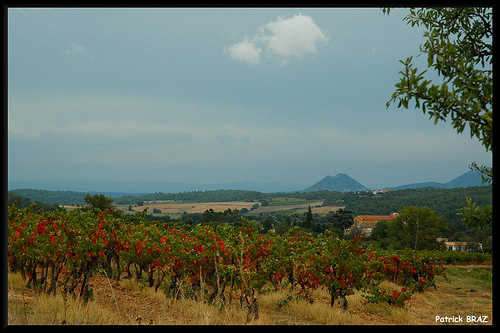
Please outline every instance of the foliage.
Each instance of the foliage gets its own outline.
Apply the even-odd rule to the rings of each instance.
[[[459,265],[463,265],[478,264],[488,262],[492,262],[492,254],[488,253],[479,252],[453,251],[420,251],[418,256],[426,257],[430,257],[439,258],[439,260],[442,260],[443,264]]]
[[[460,218],[456,215],[463,206],[464,197],[470,197],[479,205],[487,205],[492,203],[492,190],[491,186],[473,186],[465,188],[448,189],[431,187],[414,189],[393,190],[386,193],[375,195],[371,192],[353,193],[344,193],[332,191],[318,191],[302,193],[263,193],[251,191],[222,190],[218,191],[192,192],[173,194],[164,194],[158,193],[145,196],[126,196],[115,199],[114,204],[135,204],[140,200],[182,200],[196,202],[241,201],[258,201],[264,198],[271,200],[276,197],[305,199],[306,200],[319,200],[324,199],[324,206],[345,206],[345,210],[350,211],[353,216],[361,214],[371,214],[378,215],[389,214],[400,210],[405,206],[428,207],[447,219],[448,223],[455,227],[460,227],[461,223]],[[66,199],[64,195],[56,192],[67,193],[60,191],[43,191],[43,197],[47,203],[52,203],[51,197],[59,199],[61,204],[70,200],[71,196]],[[38,190],[15,190],[10,192],[20,194],[33,200],[41,197]],[[83,204],[86,194],[82,192],[81,200]],[[198,217],[190,214],[195,221],[200,221]],[[346,215],[346,221],[350,217]]]
[[[438,249],[439,245],[436,240],[440,225],[446,225],[446,220],[438,215],[436,212],[431,210],[427,207],[423,207],[419,208],[415,207],[407,206],[400,211],[395,219],[388,224],[390,229],[396,236],[401,248],[427,249]]]
[[[402,210],[405,206],[428,207],[446,219],[446,225],[440,225],[438,237],[445,237],[455,241],[482,242],[484,250],[491,249],[492,241],[492,231],[490,227],[481,230],[469,229],[462,223],[461,218],[457,213],[461,212],[464,197],[469,197],[479,205],[492,205],[492,185],[487,186],[473,186],[465,188],[444,189],[431,187],[414,189],[395,190],[375,195],[371,192],[347,193],[324,191],[305,193],[290,193],[270,194],[270,205],[296,202],[295,198],[299,200],[315,200],[324,199],[324,205],[345,205],[345,209],[341,209],[324,215],[313,213],[313,229],[304,229],[306,214],[292,213],[283,214],[279,213],[251,214],[252,226],[263,232],[274,229],[276,233],[281,235],[294,226],[300,226],[305,231],[313,231],[316,235],[327,230],[332,231],[333,235],[340,238],[344,237],[343,227],[349,227],[352,223],[353,216],[360,214],[384,215]],[[221,224],[228,223],[235,226],[241,226],[241,216],[248,216],[244,210],[227,210],[223,212],[211,212],[202,213],[184,213],[175,221],[183,223],[185,227],[206,223],[210,224]],[[376,247],[387,249],[394,245],[394,237],[383,223],[378,223],[371,237],[362,241],[365,245],[369,243]],[[9,192],[9,206],[17,199],[19,208],[24,208],[31,205],[31,201],[25,197],[19,196],[16,190]],[[156,215],[146,214],[148,220],[169,222],[174,221],[169,215]],[[39,204],[32,212],[42,208],[47,211],[55,209],[60,209],[57,204],[51,205],[47,203]],[[129,219],[136,220],[135,215],[129,215]],[[25,192],[31,197],[30,192]]]
[[[450,269],[451,272],[452,270],[453,275],[456,276],[472,278],[476,280],[488,282],[492,282],[493,280],[493,270],[490,268],[489,270],[487,267],[483,268],[471,268],[473,269],[467,268],[455,267]]]
[[[118,279],[123,272],[132,277],[131,267],[135,267],[136,278],[140,279],[144,272],[149,287],[157,289],[162,286],[167,297],[182,297],[201,298],[209,303],[222,305],[226,302],[227,288],[231,299],[237,296],[253,316],[258,315],[256,301],[258,292],[265,292],[269,284],[276,290],[288,290],[289,294],[312,301],[311,291],[317,288],[326,288],[331,296],[331,304],[340,299],[341,308],[347,308],[346,296],[374,285],[385,279],[391,279],[413,290],[422,290],[433,285],[434,276],[445,274],[442,265],[433,258],[419,257],[406,253],[395,256],[377,253],[371,248],[362,248],[358,237],[351,240],[339,240],[327,233],[321,234],[316,237],[295,227],[290,229],[283,235],[272,233],[261,234],[247,224],[247,220],[242,220],[242,226],[234,227],[227,224],[215,225],[197,225],[186,229],[184,224],[162,223],[147,220],[145,212],[137,213],[133,223],[121,217],[115,217],[109,211],[91,210],[83,212],[77,210],[31,213],[29,208],[19,209],[15,204],[8,208],[8,253],[10,270],[19,271],[28,278],[28,285],[39,292],[54,293],[61,277],[64,294],[78,295],[86,301],[93,295],[88,282],[96,272],[104,270]],[[415,270],[417,280],[408,280],[409,270]],[[211,294],[197,291],[210,285]],[[300,286],[300,290],[295,294],[296,286]]]
[[[396,85],[396,90],[387,103],[387,107],[393,102],[398,101],[398,106],[408,108],[410,101],[414,100],[415,106],[434,119],[434,124],[451,118],[451,123],[458,133],[462,133],[468,124],[471,137],[477,137],[488,152],[493,149],[492,131],[493,127],[493,71],[492,67],[493,55],[492,39],[493,35],[493,9],[486,7],[458,7],[456,8],[432,8],[410,9],[410,14],[403,19],[413,26],[423,25],[427,29],[424,35],[426,42],[420,46],[420,51],[427,54],[428,67],[433,68],[441,79],[441,83],[433,84],[432,80],[424,78],[425,71],[419,73],[412,63],[412,56],[401,62],[405,68],[400,73],[402,77]],[[481,211],[476,211],[470,202],[465,211],[470,214],[464,219],[465,223],[476,228],[482,228],[492,224],[491,207]],[[483,181],[492,182],[492,168],[478,167],[474,161],[470,168],[481,170]]]
[[[464,216],[462,221],[465,225],[470,228],[482,229],[493,226],[492,205],[486,205],[482,207],[478,207],[475,202],[472,202],[472,198],[466,197],[467,206],[462,208],[461,207],[462,212],[456,215]]]
[[[391,221],[381,221],[377,223],[373,229],[368,242],[379,248],[386,249],[403,249],[407,248],[414,249],[415,251],[424,249],[429,250],[444,249],[442,243],[437,242],[437,237],[439,230],[446,227],[446,220],[438,215],[427,207],[404,207],[398,214],[397,218]]]
[[[353,212],[342,208],[338,210],[337,210],[331,218],[332,228],[337,228],[335,229],[343,230],[350,227],[353,223],[354,221]]]
[[[464,197],[470,197],[479,205],[492,205],[492,185],[488,186],[473,186],[465,188],[460,188],[448,189],[432,187],[413,189],[396,190],[376,195],[364,195],[346,194],[344,198],[346,209],[352,211],[354,216],[361,214],[383,215],[402,210],[406,206],[427,207],[446,219],[449,225],[459,230],[464,229],[460,217],[456,215],[463,206]]]
[[[367,292],[372,295],[363,295],[368,303],[377,303],[384,302],[390,305],[400,306],[404,306],[404,301],[408,300],[412,296],[413,292],[412,290],[408,290],[403,287],[400,291],[396,290],[390,291],[376,287],[373,287]]]
[[[13,191],[8,191],[7,202],[8,206],[10,206],[17,202],[18,207],[22,208],[26,208],[31,207],[31,212],[36,212],[40,210],[49,211],[56,210],[60,210],[59,204],[55,203],[51,203],[41,202],[37,200],[33,203],[30,199],[19,194]]]
[[[492,8],[480,7],[460,7],[456,8],[432,8],[410,9],[410,14],[405,17],[405,21],[413,26],[423,25],[427,29],[424,35],[426,42],[419,47],[421,52],[427,54],[428,67],[434,69],[443,80],[442,84],[432,84],[432,80],[423,78],[426,71],[418,73],[418,68],[413,68],[412,56],[401,62],[405,68],[400,74],[402,75],[400,82],[396,84],[396,89],[387,105],[398,100],[398,107],[403,106],[408,109],[409,100],[414,100],[417,108],[421,108],[424,113],[428,113],[435,123],[446,120],[450,116],[454,128],[461,133],[468,124],[472,135],[478,138],[487,151],[492,150],[492,115],[493,109],[492,68],[493,52],[492,41],[493,31],[492,20],[493,16]]]
[[[85,199],[86,193],[82,192],[70,191],[56,191],[37,189],[16,189],[10,192],[29,198],[34,201],[49,203],[58,203],[66,205],[79,204],[83,204]]]
[[[15,203],[17,204],[19,208],[24,208],[29,207],[33,204],[29,198],[25,197],[18,193],[9,190],[8,194],[7,205],[10,206],[14,204]]]
[[[138,201],[156,201],[167,200],[189,202],[214,202],[237,201],[247,201],[251,202],[256,201],[261,201],[273,197],[269,194],[255,191],[237,190],[224,190],[193,191],[178,193],[164,193],[160,192],[137,196],[133,196],[129,195],[118,198],[115,200],[116,204],[134,204]]]
[[[120,217],[122,215],[122,211],[116,209],[112,204],[114,201],[114,199],[107,197],[103,194],[95,194],[93,195],[87,194],[84,200],[87,206],[78,206],[80,210],[85,212],[90,211],[97,213],[107,211],[116,217]]]

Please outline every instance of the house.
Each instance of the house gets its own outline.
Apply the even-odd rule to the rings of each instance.
[[[388,192],[392,190],[388,189],[384,189],[382,190],[375,190],[373,191],[373,195],[377,195],[377,194],[381,193],[383,194]]]
[[[437,241],[444,241],[444,243],[447,249],[451,251],[465,251],[470,252],[478,250],[482,250],[482,243],[464,242],[450,242],[445,238],[438,238]]]
[[[345,229],[344,234],[349,234],[352,230],[354,228],[360,229],[364,235],[370,235],[377,222],[382,221],[392,221],[397,217],[398,213],[393,213],[389,215],[359,215],[354,218],[354,224],[349,228]]]
[[[394,220],[397,216],[399,214],[395,213],[393,213],[389,215],[359,215],[354,218],[355,223],[356,222],[375,223],[381,221],[390,221]]]
[[[472,252],[478,250],[482,250],[482,245],[481,243],[461,242],[445,242],[445,244],[448,250],[455,251],[463,251]]]

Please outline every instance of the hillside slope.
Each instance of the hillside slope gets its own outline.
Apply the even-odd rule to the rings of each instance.
[[[369,189],[352,178],[346,174],[340,173],[335,176],[327,176],[315,184],[309,187],[301,192],[308,192],[322,190],[345,192],[364,191],[368,191]]]
[[[478,186],[489,185],[484,183],[483,185],[480,171],[475,170],[473,171],[469,171],[457,177],[446,183],[432,182],[415,183],[403,185],[395,187],[389,187],[389,189],[397,190],[406,189],[427,187],[448,188],[448,189],[473,186]]]

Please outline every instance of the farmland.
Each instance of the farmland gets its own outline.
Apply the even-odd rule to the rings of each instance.
[[[198,213],[202,213],[210,209],[217,212],[222,212],[228,209],[235,210],[247,209],[249,216],[262,213],[304,213],[310,205],[313,212],[323,215],[331,211],[335,211],[344,207],[332,206],[323,206],[323,200],[308,200],[300,198],[282,198],[279,197],[270,199],[269,205],[264,206],[260,203],[245,201],[213,202],[183,202],[159,201],[145,202],[143,206],[131,205],[116,205],[116,208],[128,213],[132,214],[138,211],[142,211],[147,206],[150,213],[155,209],[162,212],[154,214],[154,216],[168,215],[173,218],[177,218],[184,212],[191,214]],[[70,206],[71,209],[76,208],[75,206]],[[257,204],[258,208],[252,208]]]
[[[340,240],[328,233],[316,235],[294,228],[281,235],[271,233],[261,234],[244,221],[240,228],[224,224],[215,226],[203,225],[164,224],[150,221],[139,215],[132,221],[115,217],[108,212],[90,211],[85,212],[71,211],[31,213],[29,209],[19,209],[14,205],[9,208],[9,319],[11,323],[62,324],[104,323],[171,324],[389,324],[431,324],[437,315],[463,315],[486,316],[492,324],[491,301],[491,270],[475,269],[465,271],[444,266],[438,252],[416,255],[411,251],[390,252],[360,247],[359,238]],[[485,254],[472,260],[491,265],[491,255]],[[446,286],[455,279],[459,284],[450,289]]]
[[[208,209],[212,209],[215,211],[224,211],[228,209],[232,210],[236,209],[240,210],[244,208],[250,209],[254,203],[235,201],[233,202],[216,202],[198,203],[194,202],[190,203],[160,202],[144,203],[144,206],[138,206],[132,207],[132,213],[138,211],[142,211],[145,207],[149,207],[149,211],[152,212],[154,208],[161,210],[162,214],[167,214],[173,216],[177,216],[184,212],[189,213],[202,213]],[[127,212],[129,205],[117,205],[117,208]]]

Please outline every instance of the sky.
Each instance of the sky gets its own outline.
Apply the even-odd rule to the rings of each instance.
[[[275,182],[311,185],[328,175],[345,173],[371,189],[428,181],[446,182],[466,172],[472,161],[491,167],[492,157],[467,130],[458,135],[449,122],[435,124],[421,110],[386,107],[403,66],[399,61],[413,55],[420,70],[426,69],[426,57],[415,58],[424,39],[422,27],[410,27],[402,20],[408,9],[393,9],[387,16],[378,8],[198,8],[8,8],[8,180],[100,179],[126,181],[133,180],[194,183]]]

